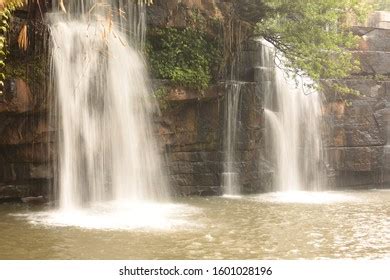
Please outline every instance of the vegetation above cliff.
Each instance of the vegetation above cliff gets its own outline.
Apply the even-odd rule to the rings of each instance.
[[[205,31],[200,28],[187,27],[182,29],[167,27],[169,28],[154,28],[149,31],[148,39],[146,48],[152,73],[157,78],[170,80],[176,84],[200,90],[202,90],[208,87],[221,60],[221,52],[216,39],[209,36]]]
[[[316,83],[322,79],[344,78],[359,71],[359,60],[353,56],[351,50],[356,49],[360,38],[354,35],[350,30],[351,25],[364,21],[373,3],[368,4],[369,0],[326,0],[322,1],[314,0],[245,0],[238,2],[234,2],[233,8],[235,13],[223,15],[227,23],[234,14],[242,21],[256,26],[256,35],[262,36],[270,42],[287,58],[285,67],[294,75],[309,75]],[[198,89],[203,89],[207,87],[214,76],[213,71],[217,63],[223,64],[221,58],[221,44],[215,44],[216,39],[208,35],[202,27],[203,22],[195,21],[195,24],[190,24],[185,28],[178,29],[173,27],[155,28],[151,30],[149,38],[148,53],[151,68],[155,77],[170,80],[177,84]],[[231,36],[228,32],[224,32],[220,39],[228,40]],[[344,87],[340,87],[336,90],[343,92],[351,92]]]
[[[364,1],[358,0],[341,1],[337,0],[298,0],[294,1],[278,0],[256,0],[267,7],[267,16],[257,24],[257,34],[265,38],[284,54],[287,59],[287,67],[296,75],[300,75],[304,72],[316,81],[322,79],[343,78],[348,76],[359,69],[359,64],[350,51],[357,47],[359,38],[349,31],[350,26],[364,20],[370,8]]]

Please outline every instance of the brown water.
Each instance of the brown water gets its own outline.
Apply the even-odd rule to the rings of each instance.
[[[94,213],[69,213],[64,216],[43,212],[43,208],[30,208],[20,205],[0,205],[0,259],[281,259],[358,258],[390,258],[390,191],[373,190],[373,191],[320,193],[301,193],[294,195],[270,194],[239,198],[216,197],[212,198],[191,198],[181,199],[162,212],[157,204],[155,211],[148,212],[147,207],[136,212],[122,211],[111,212],[98,208]]]

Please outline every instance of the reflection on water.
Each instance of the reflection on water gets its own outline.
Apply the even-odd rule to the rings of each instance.
[[[280,259],[359,258],[379,258],[390,257],[390,191],[360,191],[358,192],[336,192],[316,193],[268,194],[233,199],[224,197],[206,198],[190,198],[180,199],[177,204],[143,206],[137,209],[109,206],[97,206],[97,212],[77,213],[72,217],[62,217],[60,213],[43,212],[42,209],[28,209],[20,205],[0,205],[0,259],[209,259]]]

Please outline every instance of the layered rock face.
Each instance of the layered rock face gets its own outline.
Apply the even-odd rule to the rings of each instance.
[[[390,13],[376,12],[370,19],[366,27],[353,27],[354,32],[362,37],[359,51],[354,52],[361,62],[361,72],[357,73],[347,80],[338,81],[361,93],[359,96],[339,96],[332,92],[327,92],[327,97],[324,114],[328,126],[324,136],[328,147],[328,156],[329,168],[334,171],[335,187],[355,187],[371,185],[384,185],[389,183],[389,163],[388,148],[385,146],[389,144],[388,134],[390,119],[390,26]]]
[[[5,93],[0,99],[0,201],[19,201],[20,198],[24,197],[44,195],[48,195],[48,182],[52,177],[52,172],[49,163],[53,155],[53,152],[48,144],[50,129],[48,124],[47,111],[41,110],[37,104],[37,96],[32,93],[26,82],[21,79],[9,79],[6,83],[6,88]]]
[[[227,116],[226,108],[227,96],[232,83],[240,83],[241,87],[240,93],[236,150],[235,168],[239,174],[239,183],[244,193],[252,193],[265,190],[270,182],[264,179],[270,174],[260,167],[263,148],[263,134],[264,124],[262,111],[263,103],[259,85],[254,79],[254,66],[253,59],[260,55],[252,44],[242,44],[246,37],[249,23],[241,20],[246,15],[237,6],[245,6],[229,0],[187,0],[179,2],[175,1],[157,1],[150,8],[148,12],[148,26],[156,28],[186,28],[188,20],[194,17],[192,12],[195,8],[203,19],[201,24],[206,24],[206,30],[224,42],[224,51],[232,56],[233,60],[227,61],[222,71],[225,75],[214,82],[212,86],[203,92],[196,91],[173,85],[168,86],[168,93],[164,101],[169,104],[168,109],[164,110],[159,122],[159,133],[166,156],[171,185],[177,195],[222,195],[222,174],[224,170],[224,133]],[[217,26],[209,23],[218,22]]]
[[[49,105],[45,82],[41,78],[47,76],[42,66],[45,62],[41,59],[47,47],[43,47],[46,41],[42,39],[45,32],[42,24],[36,22],[34,31],[29,32],[30,48],[28,52],[19,49],[18,44],[19,33],[27,18],[27,10],[31,9],[31,15],[35,14],[34,6],[30,5],[17,11],[10,21],[10,30],[7,43],[10,49],[5,68],[2,68],[7,77],[0,100],[0,202],[9,201],[21,201],[22,197],[41,196],[48,196],[50,183],[53,175],[51,162],[54,154],[53,149],[48,143],[53,133],[53,129],[49,125],[48,110],[54,108]]]
[[[226,114],[225,106],[227,101],[226,94],[229,89],[229,83],[222,83],[212,88],[201,98],[192,96],[186,93],[178,94],[173,90],[167,98],[174,104],[173,108],[163,113],[160,123],[160,133],[166,150],[168,167],[172,186],[178,195],[218,195],[222,193],[222,178],[224,159],[223,145]],[[239,105],[240,112],[238,118],[236,159],[234,163],[238,170],[243,193],[252,193],[264,191],[269,183],[270,174],[260,168],[260,159],[263,148],[263,138],[262,100],[257,88],[257,84],[253,82],[242,82]]]
[[[255,80],[255,68],[258,64],[260,59],[259,47],[252,39],[247,41],[251,26],[247,11],[243,9],[250,1],[239,4],[235,1],[225,0],[185,0],[178,5],[176,1],[156,1],[149,11],[148,16],[149,26],[160,28],[181,28],[185,27],[193,9],[199,11],[205,22],[218,21],[218,27],[208,31],[224,41],[224,52],[231,55],[231,60],[226,62],[223,77],[214,82],[213,86],[203,92],[195,91],[177,86],[168,86],[168,93],[165,100],[171,106],[163,112],[159,125],[159,131],[167,158],[167,164],[172,186],[176,193],[180,195],[218,195],[222,194],[223,175],[226,155],[224,149],[225,134],[227,114],[227,95],[233,83],[239,83],[241,88],[238,108],[237,125],[237,142],[235,146],[235,157],[233,165],[238,174],[239,184],[243,193],[254,193],[264,191],[271,185],[271,171],[267,163],[261,160],[264,152],[263,130],[264,131],[263,101],[260,81]]]

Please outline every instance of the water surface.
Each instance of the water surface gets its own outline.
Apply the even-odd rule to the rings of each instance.
[[[342,258],[390,258],[390,191],[382,190],[367,191],[315,193],[300,192],[291,194],[276,193],[245,197],[184,198],[163,206],[156,205],[118,210],[114,207],[93,208],[87,212],[70,213],[66,215],[56,212],[46,212],[47,209],[27,207],[23,205],[0,205],[0,259],[299,259]]]

